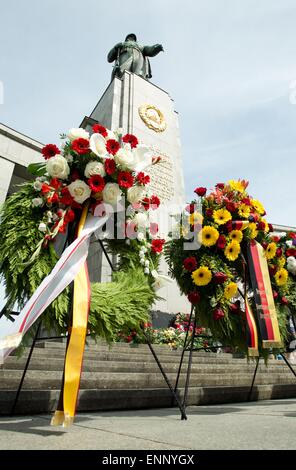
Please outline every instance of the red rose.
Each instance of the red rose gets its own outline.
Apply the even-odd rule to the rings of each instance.
[[[149,227],[150,232],[152,235],[156,235],[158,233],[159,227],[158,229],[158,224],[156,223],[151,222],[150,225],[150,229]]]
[[[283,296],[281,299],[281,303],[284,305],[288,305],[289,303],[288,299],[287,298]]]
[[[226,237],[224,235],[220,235],[217,241],[217,247],[220,249],[224,249],[227,243]]]
[[[132,187],[134,182],[134,178],[131,173],[125,171],[121,171],[118,173],[118,177],[117,180],[120,187],[124,188],[128,188]]]
[[[251,206],[251,202],[249,198],[244,198],[241,200],[241,204],[242,203],[248,206]]]
[[[143,172],[139,172],[136,178],[139,183],[139,184],[144,185],[148,184],[150,181],[150,177],[149,175],[145,175]]]
[[[207,217],[211,217],[213,214],[213,209],[206,209],[206,215]]]
[[[106,144],[106,148],[109,154],[115,155],[119,149],[120,148],[120,144],[115,140],[113,139],[109,139]]]
[[[231,303],[229,307],[231,312],[235,314],[239,313],[241,311],[240,306],[240,302],[238,299],[235,303]]]
[[[103,126],[99,124],[96,124],[92,126],[92,129],[94,133],[98,133],[102,135],[103,137],[107,137],[108,133],[106,128]]]
[[[222,319],[225,315],[222,309],[220,308],[216,308],[213,313],[213,317],[215,321]]]
[[[193,203],[189,204],[185,207],[186,212],[191,214],[194,213],[195,209],[195,204]]]
[[[228,276],[222,272],[216,272],[214,275],[214,282],[217,284],[223,284],[228,278]]]
[[[283,256],[282,255],[282,248],[277,248],[276,252],[276,256],[279,257]]]
[[[196,257],[186,257],[188,258],[184,259],[183,264],[184,268],[188,271],[192,272],[193,271],[197,268],[197,262],[195,258]]]
[[[265,223],[263,222],[258,222],[257,225],[257,229],[263,231],[265,230]]]
[[[224,183],[217,183],[215,186],[216,189],[223,190],[225,186]]]
[[[133,339],[134,338],[130,335],[126,337],[126,340],[129,344]]]
[[[72,204],[74,200],[69,191],[67,187],[63,187],[65,188],[62,188],[61,193],[60,203],[67,205],[71,205]]]
[[[292,256],[296,257],[296,249],[294,248],[290,248],[286,250],[286,257],[288,257]]]
[[[287,235],[287,237],[292,239],[296,239],[296,232],[289,232]]]
[[[71,147],[74,151],[80,155],[83,155],[89,153],[90,149],[89,148],[89,142],[87,139],[81,138],[77,138],[72,142]]]
[[[190,303],[194,304],[198,304],[200,300],[200,296],[199,292],[195,292],[197,291],[194,292],[190,292],[187,297]]]
[[[80,179],[80,174],[78,170],[76,169],[74,169],[70,175],[71,182],[72,181],[76,181],[74,180]]]
[[[232,220],[228,221],[225,225],[227,231],[230,232],[231,232],[233,228],[232,221],[230,221]]]
[[[268,243],[264,241],[262,243],[262,248],[263,246],[264,250],[266,250],[268,246]]]
[[[160,199],[156,195],[152,195],[150,199],[150,202],[152,210],[155,210],[159,207],[160,203]]]
[[[274,231],[273,225],[269,223],[268,222],[269,231],[272,232]]]
[[[273,276],[275,275],[277,271],[277,267],[273,265],[271,265],[268,267],[270,275]]]
[[[132,134],[127,134],[121,138],[124,143],[128,143],[130,144],[132,148],[134,148],[138,145],[138,141],[137,137]]]
[[[198,196],[202,197],[206,194],[207,188],[203,187],[197,187],[194,191]]]
[[[110,175],[114,174],[114,173],[116,170],[116,164],[114,160],[115,159],[107,158],[104,163],[104,167],[107,174]]]
[[[226,203],[226,208],[229,212],[233,213],[236,209],[236,204],[232,202],[230,202],[230,201]]]
[[[273,235],[272,240],[276,243],[280,241],[280,237],[276,236],[274,236]]]
[[[92,175],[88,180],[88,184],[91,190],[95,193],[101,192],[104,188],[105,186],[105,182],[104,178],[100,175]]]
[[[43,147],[41,151],[43,156],[46,160],[51,158],[58,154],[60,154],[60,151],[58,147],[54,144],[47,144],[47,145]]]
[[[277,299],[279,294],[278,295],[278,291],[277,293],[274,289],[273,292],[273,298],[276,299]]]
[[[151,251],[154,253],[161,253],[164,245],[165,241],[164,239],[153,239],[151,243]]]

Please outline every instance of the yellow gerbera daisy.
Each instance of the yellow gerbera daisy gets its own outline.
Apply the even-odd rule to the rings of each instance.
[[[253,239],[257,237],[258,233],[258,232],[257,228],[256,223],[253,222],[249,224],[248,227],[250,230],[250,235],[251,239]]]
[[[191,226],[192,225],[202,224],[203,220],[203,215],[198,212],[194,212],[189,216],[188,220]]]
[[[238,212],[238,214],[242,217],[246,219],[250,216],[250,206],[249,206],[245,204],[241,204],[239,207]]]
[[[265,255],[267,259],[273,259],[275,257],[276,253],[277,246],[276,243],[272,242],[270,243],[269,243],[265,252]]]
[[[280,268],[283,268],[285,266],[286,262],[286,258],[283,256],[281,256],[278,260],[278,266],[279,264]]]
[[[213,216],[214,221],[219,225],[225,224],[227,222],[232,219],[231,213],[226,209],[220,209],[214,211]]]
[[[241,242],[243,238],[243,234],[241,230],[232,230],[229,234],[229,235],[231,239],[231,240],[235,240],[236,241],[239,243]]]
[[[246,186],[244,181],[236,180],[229,180],[228,183],[229,187],[230,185],[231,190],[236,191],[242,193],[245,191]]]
[[[240,252],[240,245],[237,241],[233,241],[227,245],[224,251],[224,253],[227,259],[231,261],[235,261],[237,259]]]
[[[229,300],[230,299],[236,295],[238,288],[237,289],[237,284],[235,282],[231,282],[225,287],[224,292],[224,297]]]
[[[257,200],[251,199],[251,203],[253,207],[256,211],[257,212],[261,215],[262,215],[266,212],[265,211],[264,207],[261,202]]]
[[[202,228],[202,244],[207,247],[212,246],[216,243],[219,237],[219,233],[217,229],[211,226],[206,226]]]
[[[192,278],[194,283],[198,286],[204,286],[210,283],[210,282],[212,278],[212,274],[208,267],[204,266],[202,266],[200,267],[192,273]]]
[[[278,286],[282,286],[285,285],[288,279],[288,272],[286,269],[282,268],[280,270],[279,269],[275,275],[275,279],[276,283]]]

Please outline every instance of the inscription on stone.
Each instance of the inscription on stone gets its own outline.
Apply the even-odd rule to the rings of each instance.
[[[170,157],[160,153],[155,154],[161,156],[161,161],[157,164],[150,167],[147,172],[150,176],[151,181],[149,187],[151,193],[156,194],[160,197],[161,201],[166,202],[171,201],[174,196],[174,170],[172,162]]]

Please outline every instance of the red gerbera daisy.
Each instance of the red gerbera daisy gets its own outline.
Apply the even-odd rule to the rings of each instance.
[[[106,148],[109,154],[115,155],[119,149],[120,148],[120,144],[115,140],[113,139],[109,139],[106,144]]]
[[[42,148],[42,154],[46,160],[51,158],[58,154],[60,154],[60,151],[58,147],[54,144],[48,144]]]
[[[137,178],[137,180],[141,185],[145,185],[149,183],[150,181],[150,177],[149,175],[145,175],[144,172],[139,172],[136,178]]]
[[[132,186],[133,186],[134,181],[134,177],[131,174],[131,173],[125,171],[121,171],[118,175],[118,183],[120,187],[125,188],[129,188]]]
[[[124,143],[128,143],[130,144],[132,148],[134,148],[138,145],[138,141],[137,137],[132,134],[127,134],[121,138]]]
[[[94,133],[98,133],[102,135],[103,137],[107,137],[108,133],[106,128],[103,126],[99,124],[96,124],[92,126],[92,129]]]
[[[86,139],[82,138],[78,138],[73,141],[71,145],[72,149],[80,155],[83,155],[89,153],[90,149],[89,148],[89,141]]]
[[[100,192],[104,189],[105,185],[105,181],[103,177],[99,175],[92,175],[88,180],[88,184],[93,192],[96,193]]]
[[[108,158],[110,159],[106,159],[104,164],[105,170],[108,175],[113,175],[116,170],[116,164],[114,160],[115,159]]]

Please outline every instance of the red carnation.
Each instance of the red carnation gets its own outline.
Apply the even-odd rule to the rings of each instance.
[[[263,231],[265,230],[265,223],[261,221],[257,223],[257,229]]]
[[[137,137],[132,134],[127,134],[121,138],[124,143],[128,143],[130,144],[132,148],[134,148],[138,145],[138,141]]]
[[[248,206],[251,206],[251,202],[249,198],[243,198],[241,201],[242,203]]]
[[[226,237],[224,235],[220,235],[217,241],[217,247],[220,249],[224,249],[227,243]]]
[[[60,203],[67,205],[71,205],[74,200],[69,191],[67,187],[63,187],[65,188],[62,188],[61,193]]]
[[[139,183],[139,184],[144,185],[148,184],[150,181],[150,177],[149,175],[145,175],[144,172],[139,172],[136,178]]]
[[[100,192],[103,190],[105,186],[105,182],[104,178],[100,175],[92,175],[88,180],[88,184],[93,192],[96,193]]]
[[[198,304],[200,300],[200,296],[199,292],[190,292],[187,297],[190,303],[194,304]]]
[[[207,217],[212,217],[213,213],[213,209],[206,209],[206,213],[205,211]]]
[[[164,239],[153,239],[151,243],[151,249],[153,253],[161,253],[164,245],[165,241]]]
[[[160,203],[160,199],[156,195],[152,195],[150,199],[150,203],[152,207],[150,207],[154,210],[155,210],[159,207]]]
[[[132,187],[134,182],[134,178],[131,173],[124,171],[120,171],[122,172],[119,172],[117,181],[118,181],[119,186],[123,188],[128,188]]]
[[[51,187],[55,189],[59,189],[62,185],[62,182],[57,179],[58,178],[53,178],[52,180],[51,178],[50,185]]]
[[[202,197],[206,194],[207,188],[203,187],[197,187],[194,191],[198,196]]]
[[[233,213],[236,209],[236,204],[232,202],[230,202],[230,201],[226,203],[226,208],[229,212]]]
[[[227,231],[230,232],[231,232],[233,228],[232,221],[230,221],[232,220],[228,221],[225,225]]]
[[[281,303],[284,305],[288,305],[289,303],[288,299],[287,298],[283,296],[281,299]]]
[[[276,252],[276,256],[279,257],[283,256],[282,255],[282,248],[277,248]]]
[[[104,164],[105,170],[108,175],[113,175],[116,170],[116,164],[114,160],[114,159],[109,158],[107,159],[106,159]]]
[[[146,211],[148,211],[150,207],[150,199],[148,197],[144,197],[146,198],[143,198],[142,203],[143,206]]]
[[[53,204],[58,202],[59,201],[59,197],[57,193],[55,191],[52,195],[47,198],[47,202],[50,204]]]
[[[222,272],[216,272],[214,275],[214,282],[217,284],[223,284],[228,278],[228,276]]]
[[[213,313],[213,316],[214,320],[218,320],[222,319],[225,315],[222,309],[220,308],[216,308]]]
[[[64,219],[65,223],[67,223],[72,222],[75,218],[75,212],[71,209],[69,209],[65,215]]]
[[[287,235],[287,237],[292,239],[296,239],[296,232],[289,232]]]
[[[195,258],[196,257],[186,257],[188,258],[184,259],[183,264],[184,268],[188,271],[192,272],[193,271],[197,268],[197,262]]]
[[[72,142],[71,146],[74,151],[80,155],[83,155],[89,153],[90,149],[89,148],[89,142],[87,139],[81,138],[77,138]]]
[[[120,144],[115,140],[113,139],[109,139],[106,144],[106,148],[109,154],[115,155],[119,149],[120,148]]]
[[[216,190],[217,189],[223,190],[225,185],[223,184],[225,183],[217,183],[215,186]]]
[[[194,213],[195,209],[195,204],[193,203],[189,204],[185,207],[186,212],[190,213],[190,214]]]
[[[43,183],[41,187],[41,191],[44,195],[45,194],[52,191],[51,185],[50,187],[47,183]]]
[[[58,147],[54,144],[48,144],[42,148],[42,154],[43,156],[46,160],[51,158],[58,154],[60,154],[60,151]]]
[[[280,241],[280,237],[276,236],[274,236],[273,235],[272,240],[276,243]]]
[[[296,257],[296,249],[294,248],[290,248],[286,250],[286,257],[288,257],[292,256]]]
[[[107,137],[108,133],[106,128],[103,126],[99,124],[94,124],[96,125],[93,125],[92,129],[94,133],[98,133],[102,135],[103,137]]]

